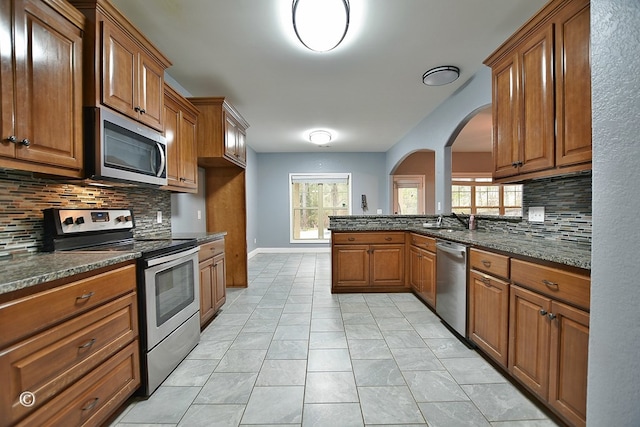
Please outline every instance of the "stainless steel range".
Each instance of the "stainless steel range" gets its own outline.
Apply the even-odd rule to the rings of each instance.
[[[137,261],[137,281],[141,353],[142,384],[139,395],[150,396],[153,392],[197,344],[200,339],[198,249],[196,239],[133,239],[135,224],[132,211],[128,209],[60,209],[52,208],[44,210],[44,250],[49,251],[131,251],[143,254]]]

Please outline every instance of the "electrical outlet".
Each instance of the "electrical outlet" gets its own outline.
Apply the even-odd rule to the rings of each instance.
[[[543,223],[544,221],[545,215],[545,211],[544,207],[530,207],[528,210],[528,221],[530,222],[534,222]]]
[[[257,242],[257,238],[254,238],[254,244],[258,243]]]
[[[199,220],[203,219],[202,218],[201,210],[197,210],[197,219]]]
[[[161,211],[157,211],[157,222],[158,224],[162,223],[162,213]]]

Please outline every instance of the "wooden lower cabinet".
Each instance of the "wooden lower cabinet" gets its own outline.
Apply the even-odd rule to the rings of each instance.
[[[11,325],[11,329],[2,327],[3,340],[0,344],[0,376],[3,380],[4,392],[0,394],[0,426],[25,425],[75,425],[100,425],[124,403],[140,385],[137,296],[135,263],[105,269],[81,279],[70,279],[48,290],[49,284],[44,284],[41,290],[0,304],[0,325]],[[25,391],[33,394],[35,402],[31,407],[20,404],[20,397]],[[30,321],[20,322],[25,315]]]
[[[410,233],[408,240],[408,280],[412,290],[428,304],[435,309],[436,301],[436,254],[422,247],[429,247],[432,239],[435,246],[435,239],[416,235]]]
[[[387,292],[408,291],[405,281],[405,256],[404,233],[379,233],[333,233],[332,238],[332,292]]]
[[[586,423],[586,399],[589,323],[589,313],[567,305],[532,291],[516,286],[511,286],[509,370],[511,374],[545,401],[559,414],[573,425],[583,427]]]
[[[211,320],[226,301],[226,282],[225,278],[226,272],[225,253],[224,238],[216,241],[201,245],[199,257],[200,283],[200,322],[202,328]]]
[[[469,277],[469,314],[468,318],[469,326],[469,338],[488,355],[505,368],[507,367],[508,344],[509,298],[509,283],[475,270],[470,270]]]

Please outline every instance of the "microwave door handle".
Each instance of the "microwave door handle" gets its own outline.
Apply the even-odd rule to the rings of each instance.
[[[162,144],[158,142],[156,142],[160,155],[160,166],[158,169],[156,176],[160,177],[163,173],[165,169],[166,159]]]

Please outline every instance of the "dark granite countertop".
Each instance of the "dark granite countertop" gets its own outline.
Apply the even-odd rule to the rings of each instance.
[[[72,252],[34,253],[7,257],[0,260],[0,270],[2,274],[0,281],[0,295],[21,289],[97,269],[140,257],[142,253],[133,251],[129,252]]]
[[[227,232],[196,232],[194,233],[172,233],[171,236],[174,239],[196,239],[198,244],[202,244],[217,240],[224,238],[227,234]]]
[[[399,224],[397,225],[345,227],[332,227],[332,231],[336,232],[373,231],[409,231],[428,236],[445,239],[481,248],[493,249],[502,252],[534,258],[589,270],[591,262],[591,246],[587,244],[569,242],[558,239],[549,239],[513,233],[481,230],[449,229],[442,229],[415,227]]]

